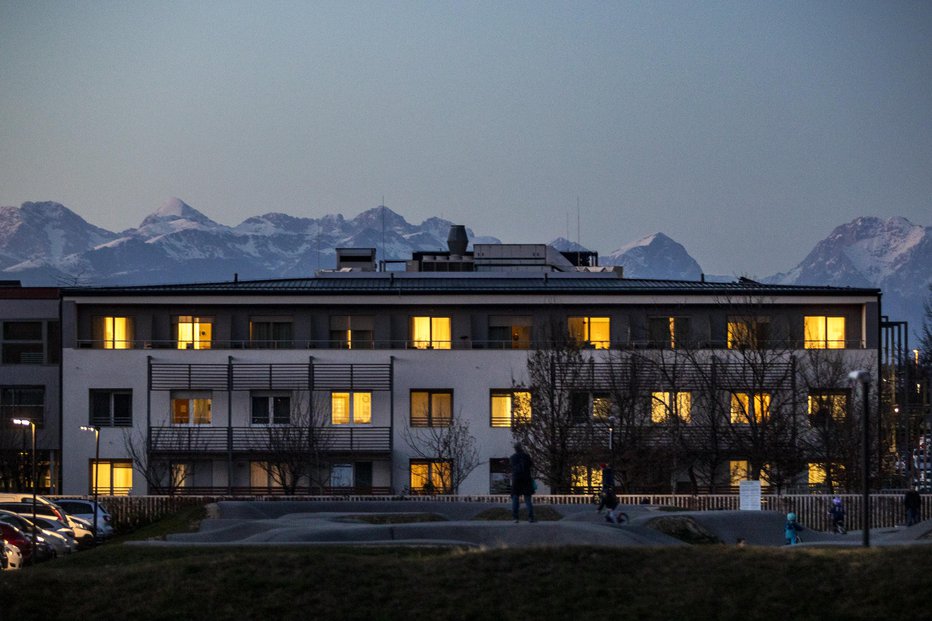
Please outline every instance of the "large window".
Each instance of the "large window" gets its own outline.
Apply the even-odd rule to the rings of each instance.
[[[41,427],[44,421],[45,405],[44,397],[46,392],[43,386],[7,386],[0,389],[0,424],[7,425],[9,420],[13,418],[27,419],[33,421],[36,425]]]
[[[602,489],[602,471],[600,468],[581,465],[575,465],[571,467],[571,486],[578,489],[591,491]]]
[[[411,460],[410,465],[410,489],[412,493],[430,494],[435,493],[451,493],[451,469],[449,463],[441,460]]]
[[[173,425],[211,425],[211,393],[189,392],[173,392],[171,400],[171,421]]]
[[[531,392],[512,390],[492,390],[491,395],[491,426],[510,428],[516,423],[526,422],[530,420],[531,414]]]
[[[291,318],[275,317],[255,317],[250,320],[250,347],[262,349],[287,349],[293,347],[293,323]]]
[[[833,316],[804,316],[804,348],[819,349],[841,349],[845,347],[845,318]]]
[[[733,460],[729,462],[729,484],[732,486],[738,486],[742,480],[749,480],[749,473],[750,469],[749,462],[745,460]]]
[[[653,348],[666,349],[672,349],[681,348],[688,344],[689,322],[688,318],[680,317],[654,317],[649,319],[649,346]]]
[[[100,460],[96,465],[92,459],[90,463],[92,491],[102,495],[129,495],[133,486],[133,472],[132,461],[126,460]]]
[[[58,322],[30,321],[4,321],[2,327],[2,364],[41,364],[57,362],[59,349]]]
[[[489,458],[489,494],[510,494],[511,490],[511,474],[510,459],[507,457],[503,458]]]
[[[186,315],[176,317],[176,337],[178,349],[211,349],[213,318],[211,317],[191,316]]]
[[[568,317],[568,326],[569,338],[574,342],[581,346],[592,347],[596,349],[608,349],[610,345],[610,317]]]
[[[730,413],[730,419],[732,423],[737,424],[761,423],[766,421],[770,414],[771,394],[762,392],[753,393],[737,392],[731,394]]]
[[[452,390],[412,390],[410,394],[410,427],[438,427],[449,426],[452,418],[453,394]]]
[[[411,342],[413,347],[419,349],[451,349],[451,317],[441,317],[419,316],[411,318],[410,326]]]
[[[572,413],[573,420],[579,423],[583,423],[593,420],[601,422],[608,422],[613,413],[611,396],[607,393],[595,392],[586,392],[580,391],[571,393],[571,400],[570,404]]]
[[[666,391],[656,391],[651,393],[651,421],[654,423],[665,423],[674,420],[678,420],[688,423],[691,419],[691,393],[683,391],[676,392]]]
[[[104,316],[95,318],[93,328],[94,332],[93,336],[94,346],[106,349],[131,349],[133,345],[133,318],[122,316]]]
[[[756,349],[765,348],[770,344],[771,334],[769,317],[743,317],[729,317],[727,325],[727,348],[732,349]]]
[[[291,418],[291,395],[286,392],[253,391],[251,395],[251,425],[289,425]]]
[[[92,389],[90,393],[90,425],[101,427],[132,427],[132,391],[128,389],[115,390],[103,389]]]
[[[273,489],[280,489],[282,486],[278,478],[271,474],[274,470],[273,466],[270,462],[264,461],[249,461],[250,471],[250,487],[255,490],[271,491]]]
[[[374,345],[374,318],[370,316],[339,315],[330,317],[330,335],[331,347],[342,349],[372,349]]]
[[[331,424],[336,425],[348,425],[352,424],[369,425],[372,421],[372,398],[370,392],[332,392],[331,397]]]
[[[489,346],[493,348],[512,349],[530,349],[532,333],[532,318],[528,316],[489,316]]]
[[[848,393],[844,391],[828,390],[824,391],[811,391],[808,397],[808,414],[813,425],[823,425],[832,421],[839,422],[844,421],[848,408]]]

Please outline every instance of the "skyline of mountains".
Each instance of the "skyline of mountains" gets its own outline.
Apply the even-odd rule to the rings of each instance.
[[[347,220],[341,213],[306,219],[276,212],[251,217],[232,227],[215,222],[180,199],[172,197],[135,227],[117,233],[95,226],[61,204],[53,202],[28,202],[18,207],[0,207],[0,267],[6,279],[19,279],[26,285],[79,286],[229,281],[236,275],[241,279],[311,277],[317,269],[335,267],[335,247],[373,247],[380,259],[406,259],[416,250],[445,250],[450,224],[466,224],[433,217],[418,224],[408,223],[403,216],[381,205]],[[918,225],[900,217],[889,218],[861,217],[837,227],[794,268],[759,280],[767,283],[881,288],[883,292],[883,313],[894,319],[909,320],[912,332],[919,328],[932,277],[932,227]],[[625,277],[683,280],[734,278],[706,274],[684,246],[659,231],[599,256],[601,265],[622,265]],[[560,250],[582,250],[579,245],[562,237],[549,242]],[[470,243],[502,243],[495,237],[477,235],[467,227]]]

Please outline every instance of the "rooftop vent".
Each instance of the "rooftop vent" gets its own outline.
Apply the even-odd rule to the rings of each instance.
[[[468,238],[465,227],[464,225],[451,225],[447,241],[449,251],[451,255],[461,256],[465,255],[468,244]]]

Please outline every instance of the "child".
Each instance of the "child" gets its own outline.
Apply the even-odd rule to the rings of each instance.
[[[786,545],[794,545],[800,542],[798,531],[803,530],[803,528],[797,521],[797,517],[795,513],[791,512],[786,515],[785,534],[785,541]]]

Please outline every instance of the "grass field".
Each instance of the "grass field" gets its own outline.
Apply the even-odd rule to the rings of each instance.
[[[112,544],[65,559],[0,576],[0,621],[39,619],[174,619],[517,619],[528,621],[555,619],[645,620],[650,619],[919,619],[932,617],[932,547],[922,546],[870,549],[741,548],[717,545],[676,548],[594,548],[486,549],[299,547],[263,548],[159,548]],[[189,513],[152,527],[144,537],[187,528],[198,514]]]

